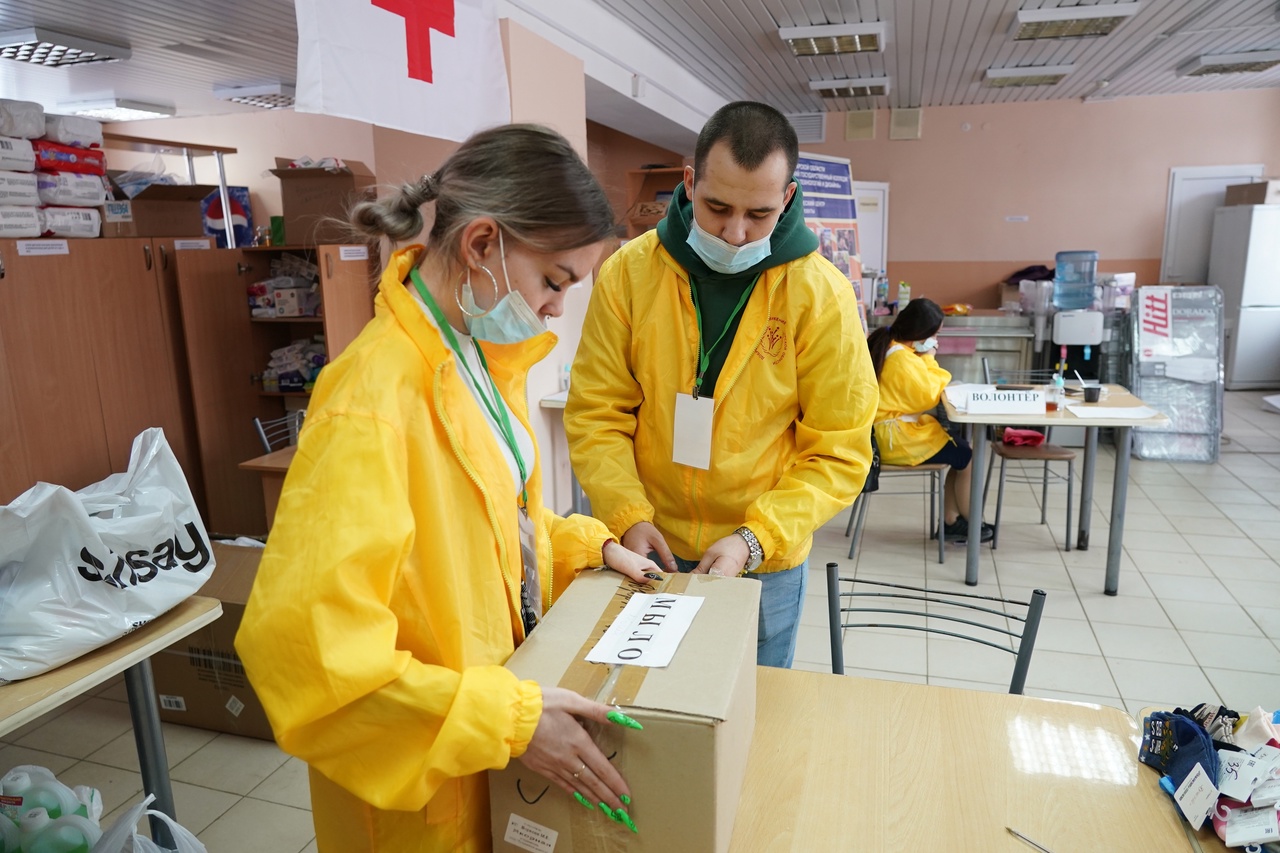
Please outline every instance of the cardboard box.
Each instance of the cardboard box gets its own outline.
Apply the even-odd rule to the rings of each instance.
[[[217,192],[219,187],[206,185],[187,185],[183,186],[151,185],[131,200],[106,202],[99,210],[102,215],[102,237],[187,237],[198,238],[204,236],[204,226],[201,211],[201,201],[212,192]],[[112,190],[117,198],[123,199],[124,195],[112,179]],[[122,172],[108,172],[108,178],[113,178]]]
[[[1224,206],[1268,204],[1280,204],[1280,178],[1273,178],[1257,182],[1230,186],[1226,190]]]
[[[315,316],[319,308],[319,295],[313,289],[309,288],[280,288],[271,290],[271,297],[276,317],[294,317]]]
[[[264,710],[248,681],[241,661],[234,648],[234,642],[257,571],[263,549],[228,545],[214,542],[212,547],[217,567],[198,594],[216,598],[222,603],[223,612],[219,619],[153,656],[151,660],[161,719],[173,723],[269,740],[274,738]]]
[[[375,185],[375,177],[368,167],[357,161],[345,160],[345,169],[333,172],[320,168],[289,168],[289,158],[276,158],[276,168],[269,171],[281,180],[282,204],[285,223],[285,244],[293,246],[313,246],[325,243],[347,243],[351,240],[339,224],[347,221],[348,208],[354,200],[366,194]]]
[[[610,572],[586,572],[575,581],[506,665],[521,678],[562,687],[618,707],[644,725],[643,732],[615,726],[591,726],[593,738],[627,781],[634,801],[628,811],[640,830],[638,835],[577,803],[563,791],[516,760],[489,775],[494,851],[553,851],[557,853],[595,853],[599,851],[700,851],[722,853],[729,847],[755,722],[757,619],[760,585],[752,580],[687,574],[671,576],[662,587],[662,596],[702,597],[702,603],[668,666],[661,668],[590,663],[585,658],[635,594],[652,592]],[[655,637],[675,619],[641,636]]]

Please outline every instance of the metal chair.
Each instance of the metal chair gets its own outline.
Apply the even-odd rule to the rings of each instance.
[[[904,477],[914,475],[927,475],[930,479],[929,493],[930,497],[930,529],[936,531],[938,546],[938,560],[940,564],[945,562],[944,504],[943,489],[949,466],[945,464],[924,464],[913,466],[901,466],[881,463],[880,478]],[[859,494],[852,507],[845,535],[853,534],[848,557],[853,560],[861,542],[869,500],[873,494],[882,493],[878,490],[874,492],[864,492]],[[914,492],[889,492],[885,494],[919,494]]]
[[[283,447],[296,444],[298,435],[305,415],[305,409],[287,412],[283,417],[266,420],[262,420],[257,417],[253,418],[254,427],[266,453],[270,453]]]
[[[1044,590],[1035,589],[1029,602],[975,594],[944,591],[878,581],[862,580],[839,576],[839,563],[829,562],[826,566],[832,670],[835,675],[844,674],[843,628],[895,628],[941,635],[985,645],[1008,653],[1016,657],[1009,689],[1010,694],[1022,694],[1046,598]],[[846,614],[883,614],[888,617],[901,616],[922,617],[924,625],[877,621],[846,621]],[[963,618],[979,613],[1001,616],[1020,625],[1020,630],[1012,630]],[[956,609],[934,612],[925,607],[930,603]],[[875,587],[877,591],[857,591],[859,586]],[[931,620],[947,623],[942,627],[932,627]],[[841,591],[841,584],[850,584],[850,591]],[[1005,638],[1012,638],[1009,643],[993,642]],[[867,618],[859,615],[850,618],[860,620]],[[844,599],[849,599],[849,606],[844,606]],[[870,606],[860,606],[867,599]]]
[[[989,493],[992,472],[996,458],[1000,459],[1000,469],[996,508],[993,524],[994,533],[991,545],[994,551],[998,546],[1007,461],[1043,463],[1043,468],[1040,477],[1016,477],[1015,482],[1034,482],[1038,479],[1041,484],[1041,524],[1047,524],[1047,498],[1050,479],[1065,480],[1067,486],[1065,551],[1071,551],[1075,451],[1050,443],[1052,428],[1045,429],[1045,443],[1035,447],[1005,445],[995,428],[988,427],[988,433],[991,449],[984,484],[984,495]],[[982,358],[984,380],[988,384],[1019,384],[1046,385],[1052,382],[1053,370],[993,370],[989,365],[987,357]],[[1067,462],[1067,471],[1065,477],[1049,469],[1052,462]]]

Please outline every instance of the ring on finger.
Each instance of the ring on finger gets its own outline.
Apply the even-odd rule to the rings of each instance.
[[[571,776],[575,779],[579,779],[581,773],[585,771],[586,767],[585,761],[583,762],[578,771],[574,772]]]

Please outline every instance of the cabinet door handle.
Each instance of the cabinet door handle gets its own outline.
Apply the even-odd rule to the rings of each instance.
[[[159,251],[161,262],[161,269],[167,272],[168,266],[168,257],[167,252],[164,246],[160,244]]]
[[[153,261],[151,247],[149,243],[143,245],[143,249],[145,262],[145,267],[149,272],[153,267]]]
[[[0,279],[4,279],[6,272],[3,257],[4,256],[0,255]]]
[[[326,275],[328,278],[332,278],[334,274],[333,265],[333,257],[331,253],[325,253],[326,265]]]

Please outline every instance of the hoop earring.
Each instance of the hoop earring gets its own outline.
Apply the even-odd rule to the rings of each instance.
[[[466,317],[471,318],[477,318],[485,316],[491,312],[498,303],[499,297],[499,291],[495,276],[488,268],[483,265],[479,265],[479,268],[487,274],[491,281],[495,293],[493,306],[489,309],[476,313],[469,312],[463,305],[460,298],[460,288],[455,289],[455,301],[459,308]],[[468,266],[466,274],[466,284],[469,289],[471,286],[471,268]]]

